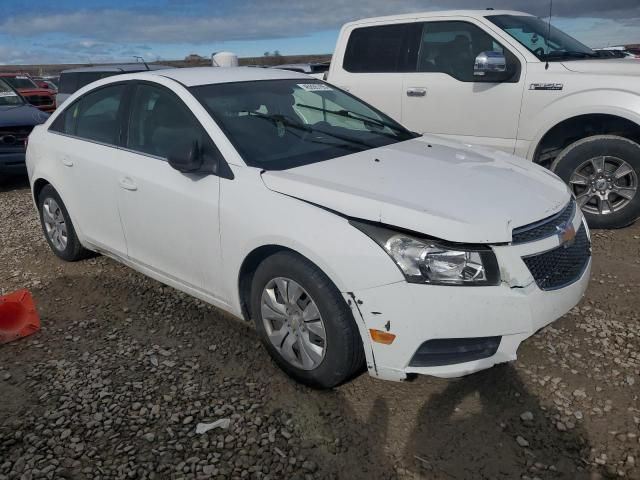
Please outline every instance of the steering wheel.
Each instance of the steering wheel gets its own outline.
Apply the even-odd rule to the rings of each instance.
[[[545,49],[542,47],[538,47],[532,52],[535,54],[540,57],[545,55],[546,53]]]

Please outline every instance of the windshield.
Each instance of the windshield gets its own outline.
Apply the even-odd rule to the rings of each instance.
[[[39,88],[29,77],[22,75],[18,75],[13,77],[3,77],[7,82],[16,89],[28,89]]]
[[[270,80],[217,84],[194,87],[190,89],[225,132],[247,164],[268,170],[280,170],[317,162],[407,140],[416,136],[394,121],[356,98],[323,82],[309,79],[292,80]]]
[[[4,81],[4,79],[0,78],[0,107],[5,106],[11,106],[22,105],[24,102],[21,96],[16,93],[7,82]]]
[[[548,23],[536,17],[530,16],[498,15],[493,15],[486,18],[492,22],[507,33],[543,61],[554,61],[585,58],[598,58],[597,54],[591,49],[565,33],[552,26],[550,30]]]

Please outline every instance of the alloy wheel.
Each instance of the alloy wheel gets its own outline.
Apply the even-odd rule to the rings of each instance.
[[[610,156],[598,156],[590,159],[582,163],[573,173],[569,182],[578,203],[585,212],[597,215],[604,215],[619,211],[628,205],[637,193],[638,185],[638,179],[635,171],[627,162],[619,158]]]

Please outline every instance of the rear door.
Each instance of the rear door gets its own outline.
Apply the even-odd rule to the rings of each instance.
[[[205,156],[219,155],[209,136],[185,103],[172,91],[162,85],[140,82],[132,96],[127,133],[123,142],[123,153],[126,159],[117,175],[118,201],[130,259],[144,269],[161,276],[166,281],[172,281],[209,295],[218,296],[218,277],[220,270],[219,200],[220,178],[212,174],[182,173],[170,166],[167,159],[181,145],[197,143]]]
[[[60,185],[56,185],[63,200],[82,235],[94,245],[122,256],[126,256],[126,246],[117,207],[117,173],[122,159],[117,145],[120,139],[122,120],[125,108],[127,88],[126,84],[112,84],[92,91],[84,95],[67,108],[55,121],[48,131],[52,134],[48,146],[55,160],[60,166]]]
[[[402,101],[404,72],[410,69],[415,69],[415,60],[417,52],[416,28],[414,22],[398,23],[357,27],[350,32],[343,58],[335,58],[335,62],[342,62],[342,68],[335,67],[329,80],[337,86],[346,90],[361,98],[398,121],[402,119]]]

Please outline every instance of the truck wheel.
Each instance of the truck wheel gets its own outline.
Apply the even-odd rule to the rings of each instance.
[[[640,217],[640,196],[639,190],[640,166],[640,145],[632,140],[612,135],[598,135],[585,138],[570,145],[561,152],[552,164],[551,169],[569,185],[591,228],[619,228],[627,226]]]
[[[258,266],[252,282],[251,301],[251,311],[260,339],[278,366],[297,381],[314,387],[331,388],[349,379],[364,367],[364,351],[359,332],[349,308],[339,291],[327,276],[316,266],[298,254],[291,252],[279,252],[266,259]]]

